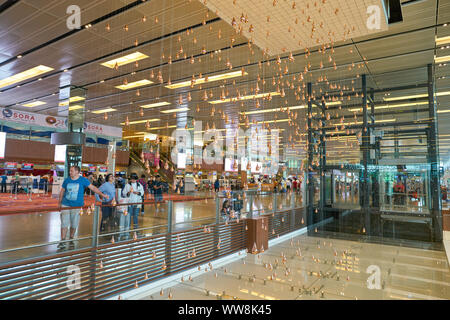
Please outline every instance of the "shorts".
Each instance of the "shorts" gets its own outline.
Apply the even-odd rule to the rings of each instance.
[[[161,194],[155,194],[155,202],[162,202],[163,200],[163,195]]]
[[[61,228],[64,229],[68,228],[69,226],[73,229],[77,229],[79,224],[80,216],[80,209],[73,209],[65,210],[63,209],[61,212]],[[63,205],[62,204],[62,208],[68,208],[70,207]]]

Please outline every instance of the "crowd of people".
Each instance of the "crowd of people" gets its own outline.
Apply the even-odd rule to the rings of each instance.
[[[53,182],[53,176],[47,175],[36,177],[31,173],[27,176],[21,176],[18,171],[14,174],[9,173],[5,171],[0,177],[0,193],[12,193],[14,194],[27,193],[31,192],[31,189],[40,189],[45,193],[49,192],[49,187]]]
[[[129,229],[139,229],[139,215],[144,215],[144,200],[154,199],[155,213],[164,212],[160,205],[163,201],[163,197],[164,185],[159,175],[154,176],[147,178],[143,174],[140,179],[136,173],[132,173],[128,179],[120,175],[116,177],[112,174],[108,174],[104,177],[100,174],[97,178],[93,173],[84,178],[80,173],[80,167],[74,166],[70,168],[70,176],[63,181],[59,197],[59,202],[61,214],[61,241],[58,245],[58,250],[73,249],[75,246],[74,237],[79,225],[80,212],[80,208],[84,206],[84,194],[95,194],[96,200],[102,203],[101,210],[100,232],[115,232],[118,225],[120,234],[117,239],[118,241],[130,239]],[[65,242],[67,235],[69,231],[69,241]]]

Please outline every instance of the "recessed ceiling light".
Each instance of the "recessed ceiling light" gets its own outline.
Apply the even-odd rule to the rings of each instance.
[[[208,102],[211,104],[218,104],[225,103],[236,102],[246,100],[254,99],[265,98],[269,96],[277,96],[281,94],[282,93],[276,92],[272,92],[270,93],[264,93],[255,95],[251,95],[243,96],[238,99],[237,97],[233,98],[228,98],[224,100],[220,100],[212,101]]]
[[[154,83],[151,81],[146,79],[142,79],[144,80],[141,80],[129,83],[125,85],[125,84],[118,86],[115,87],[121,90],[127,90],[148,85]]]
[[[280,108],[275,108],[271,109],[259,110],[247,112],[241,112],[240,114],[250,115],[257,114],[266,113],[277,112],[281,112],[282,109]],[[286,107],[290,110],[294,110],[307,108],[307,106],[306,105],[302,105],[300,106]],[[283,108],[284,111],[287,108]]]
[[[59,106],[65,106],[69,105],[69,103],[81,101],[85,100],[85,98],[83,97],[77,96],[73,96],[75,97],[71,97],[67,102],[67,100],[59,103]]]
[[[222,74],[196,79],[194,85],[196,85],[228,79],[248,75],[248,73],[240,71],[237,71],[233,72]],[[167,85],[166,88],[171,89],[176,89],[191,86],[192,82],[191,80],[187,81],[186,81],[170,85]]]
[[[39,65],[39,66],[33,68],[14,75],[10,77],[0,80],[0,88],[1,88],[32,78],[51,71],[55,69],[43,65]]]
[[[46,103],[41,101],[37,101],[35,102],[30,103],[26,104],[23,104],[24,107],[30,107],[28,108],[39,106],[46,104]]]
[[[138,124],[145,123],[148,121],[149,122],[156,122],[161,120],[159,119],[145,119],[147,120],[143,120],[131,121],[129,123],[130,125],[134,124]],[[121,123],[121,125],[125,125],[125,123]]]
[[[144,138],[145,134],[141,134],[137,135],[129,136],[124,136],[123,139],[127,139],[138,138]]]
[[[385,101],[393,101],[410,99],[425,98],[429,97],[428,96],[427,92],[426,94],[421,94],[406,96],[396,97],[388,98],[384,98]],[[445,96],[450,95],[450,91],[444,91],[442,92],[438,92],[437,91],[436,96]]]
[[[435,57],[435,63],[439,63],[448,62],[450,61],[450,56],[443,56],[441,57]]]
[[[186,107],[187,108],[183,108],[173,109],[161,111],[161,112],[166,114],[171,113],[176,113],[180,112],[189,111],[190,109]]]
[[[387,109],[404,107],[420,105],[427,105],[428,103],[426,100],[425,102],[421,102],[407,103],[398,104],[388,105],[390,104],[385,105],[375,106],[376,111],[377,110],[382,109]],[[361,108],[356,108],[348,110],[351,112],[357,112],[363,109]]]
[[[436,44],[437,46],[442,45],[449,43],[450,43],[450,36],[445,36],[447,37],[436,38]]]
[[[157,102],[159,103],[155,103],[141,106],[140,107],[145,109],[148,108],[152,108],[157,107],[170,105],[172,103],[166,102]]]
[[[130,54],[119,58],[108,61],[104,63],[101,63],[101,65],[112,69],[116,67],[116,65],[118,66],[122,66],[130,63],[148,58],[148,56],[139,52],[135,52],[135,53]]]
[[[71,106],[69,107],[69,111],[79,110],[80,109],[84,109],[85,107],[81,105],[73,105],[75,106]]]
[[[103,109],[92,111],[92,113],[96,114],[100,114],[104,113],[117,111],[116,109],[112,108],[107,108]]]

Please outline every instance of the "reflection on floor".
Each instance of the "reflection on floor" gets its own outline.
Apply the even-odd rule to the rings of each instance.
[[[312,237],[302,235],[274,246],[259,255],[248,255],[240,260],[216,269],[209,270],[189,282],[189,274],[183,275],[183,280],[174,281],[157,293],[145,296],[144,300],[163,300],[170,299],[191,300],[222,299],[251,300],[272,300],[277,299],[290,300],[333,299],[337,300],[372,299],[450,299],[450,272],[445,252],[356,242]],[[366,273],[369,267],[372,274]]]

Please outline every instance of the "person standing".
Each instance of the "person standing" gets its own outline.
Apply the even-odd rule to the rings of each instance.
[[[144,192],[142,196],[142,202],[141,211],[140,211],[142,216],[144,216],[144,208],[145,194],[147,194],[147,185],[145,179],[146,178],[144,174],[142,174],[140,179],[138,181],[142,186],[144,190]]]
[[[1,190],[0,192],[2,193],[6,193],[6,188],[7,176],[6,171],[1,177]]]
[[[99,188],[104,182],[105,182],[103,178],[103,175],[101,174],[100,173],[98,179],[97,184]]]
[[[180,192],[181,194],[185,194],[185,179],[183,178],[181,178],[180,185]]]
[[[152,199],[153,197],[154,190],[153,188],[154,182],[154,178],[155,177],[151,176],[148,181],[147,184],[147,188],[149,196],[149,199]]]
[[[136,173],[132,173],[130,177],[130,181],[125,187],[123,192],[125,197],[128,198],[128,203],[131,203],[128,207],[128,213],[133,222],[133,228],[136,229],[138,228],[138,218],[140,210],[142,198],[144,191],[142,185],[138,181],[138,176]]]
[[[94,177],[92,172],[91,171],[88,175],[88,177],[87,177],[90,183],[93,184],[94,184]],[[93,193],[90,189],[86,189],[87,192],[85,192],[89,195],[93,195]]]
[[[80,208],[72,209],[75,207],[84,207],[84,193],[86,188],[88,188],[101,197],[108,199],[107,195],[103,193],[97,188],[90,183],[88,179],[80,176],[80,167],[76,166],[72,166],[69,171],[70,177],[64,180],[61,189],[58,202],[61,213],[61,241],[58,245],[58,249],[62,250],[66,248],[66,244],[63,242],[66,238],[68,229],[70,226],[70,236],[69,249],[74,249],[75,245],[73,241],[75,233],[77,230],[79,224],[80,214]]]
[[[107,200],[103,199],[101,208],[102,216],[100,225],[100,229],[103,233],[105,231],[110,233],[111,229],[113,212],[112,202],[116,197],[116,192],[114,182],[114,178],[113,174],[109,174],[105,177],[106,182],[100,186],[99,190],[108,196]],[[96,196],[96,200],[101,201],[97,194]]]
[[[163,192],[162,188],[163,188],[161,180],[159,175],[157,175],[156,178],[156,180],[153,185],[155,197],[155,205],[156,213],[160,212],[159,211],[158,204],[159,203],[163,201],[162,190]]]
[[[123,178],[117,182],[117,202],[118,206],[116,208],[119,215],[119,231],[121,232],[119,236],[119,241],[129,238],[129,234],[124,232],[129,230],[130,228],[131,217],[128,213],[128,206],[127,206],[129,198],[124,193],[124,191],[126,184]]]
[[[219,179],[216,179],[215,183],[214,181],[214,187],[216,194],[218,191],[219,193],[220,185]]]
[[[20,177],[19,172],[16,172],[16,173],[14,177],[14,182],[13,193],[17,193],[16,194],[19,192],[20,184]]]

